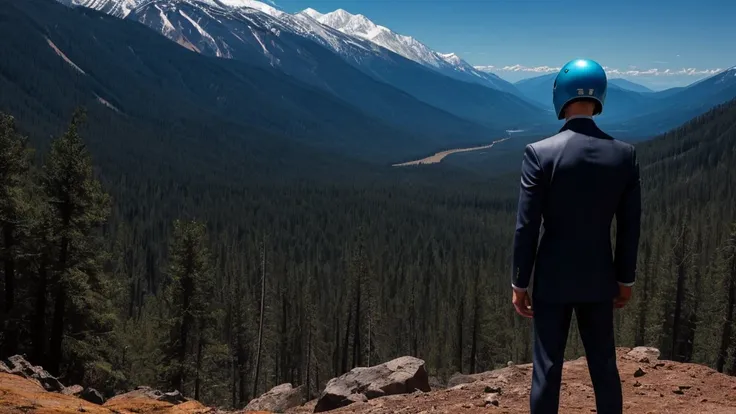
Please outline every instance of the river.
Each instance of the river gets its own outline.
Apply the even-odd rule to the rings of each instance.
[[[444,158],[452,154],[464,152],[476,151],[486,149],[492,148],[496,144],[505,141],[509,139],[509,137],[497,140],[487,145],[475,147],[457,149],[447,150],[440,152],[428,157],[421,159],[417,160],[393,165],[395,167],[400,167],[416,165],[433,164],[441,162]]]

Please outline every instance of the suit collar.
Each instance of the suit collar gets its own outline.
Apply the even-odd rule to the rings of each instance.
[[[599,129],[592,117],[579,116],[581,117],[573,117],[568,120],[560,130],[559,132],[563,132],[569,130],[581,134],[597,138],[606,139],[614,139],[607,134]]]

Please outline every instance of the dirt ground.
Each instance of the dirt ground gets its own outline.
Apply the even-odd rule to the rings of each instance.
[[[705,414],[736,414],[736,379],[700,365],[675,363],[670,361],[639,362],[625,354],[630,350],[621,348],[618,352],[618,362],[624,393],[624,414],[668,414],[672,413]],[[520,414],[529,412],[529,395],[531,380],[531,363],[475,375],[478,381],[451,389],[382,398],[356,404],[330,412],[363,414],[416,413],[428,414],[433,413],[497,413]],[[561,393],[560,413],[567,414],[595,413],[595,401],[585,359],[581,358],[565,363]],[[294,409],[290,413],[310,413],[313,403]],[[635,372],[640,368],[646,373],[642,376],[634,377]],[[497,400],[498,407],[485,400]],[[491,392],[499,389],[494,397]]]
[[[630,350],[621,348],[618,363],[624,391],[625,414],[668,414],[673,413],[702,414],[736,414],[736,378],[724,375],[704,366],[655,360],[642,362],[625,354]],[[336,414],[354,413],[360,414],[499,413],[528,413],[528,400],[531,378],[531,364],[525,364],[474,375],[475,382],[461,385],[451,389],[381,398],[331,411]],[[62,414],[83,412],[95,414],[228,414],[224,411],[206,407],[195,401],[175,405],[143,398],[116,397],[99,406],[72,396],[46,392],[37,383],[14,375],[0,374],[0,414],[40,413],[58,413]],[[594,395],[584,359],[566,362],[564,369],[560,414],[595,413]],[[316,402],[312,401],[303,406],[286,411],[292,414],[311,413]],[[634,376],[640,368],[644,375]],[[246,414],[269,414],[264,412]]]

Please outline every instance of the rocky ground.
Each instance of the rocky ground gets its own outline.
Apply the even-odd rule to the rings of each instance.
[[[618,350],[625,402],[625,414],[673,413],[700,413],[717,414],[736,413],[736,377],[729,377],[704,366],[657,360],[656,351],[622,349]],[[398,413],[527,413],[532,365],[526,364],[470,376],[458,376],[452,379],[449,388],[369,399],[351,396],[350,400],[358,401],[329,413],[381,414]],[[168,398],[146,387],[112,398],[100,406],[71,395],[46,391],[39,381],[18,375],[0,372],[0,413],[115,413],[226,414],[226,412],[204,406],[195,401],[186,401],[175,404],[163,400]],[[565,363],[560,413],[571,414],[595,412],[594,397],[584,358]],[[392,386],[383,377],[380,381],[380,388],[392,392],[406,392],[406,384],[412,384],[427,376],[410,364],[411,374],[395,369],[389,365],[388,375],[395,380]],[[332,390],[349,389],[364,378],[375,380],[375,371],[341,379],[349,382],[346,388],[335,379]],[[317,404],[317,400],[285,410],[293,414],[312,413]],[[358,387],[372,397],[375,390],[370,384],[363,384]],[[241,411],[237,414],[266,414],[270,411]]]

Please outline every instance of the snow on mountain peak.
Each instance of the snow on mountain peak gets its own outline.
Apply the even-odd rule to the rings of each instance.
[[[59,0],[60,2],[69,6],[78,6],[96,9],[117,17],[124,18],[144,0]]]
[[[348,35],[362,38],[420,64],[431,68],[452,77],[483,84],[501,90],[509,91],[513,93],[517,92],[513,86],[493,74],[478,71],[454,53],[439,54],[424,44],[409,36],[398,34],[383,26],[378,25],[361,14],[353,15],[342,8],[326,14],[316,19],[319,23],[337,30]]]
[[[360,57],[364,53],[382,55],[381,48],[386,49],[424,66],[450,77],[479,84],[514,93],[518,92],[511,84],[502,80],[495,75],[478,71],[454,53],[442,54],[437,53],[421,42],[409,36],[398,34],[383,26],[378,25],[362,14],[353,14],[343,9],[324,14],[312,8],[308,8],[296,14],[286,13],[269,4],[271,0],[66,0],[57,0],[63,4],[88,7],[125,19],[132,10],[150,10],[149,6],[153,5],[158,11],[151,11],[160,25],[157,30],[170,37],[172,32],[176,31],[175,26],[168,18],[168,12],[156,6],[167,4],[181,4],[193,9],[196,15],[198,9],[209,18],[213,18],[207,10],[211,8],[234,12],[233,16],[248,19],[257,12],[267,15],[269,19],[252,21],[253,25],[264,24],[271,31],[286,30],[317,42],[359,64],[364,60]],[[220,56],[217,36],[206,32],[209,28],[203,26],[197,27],[199,19],[195,18],[191,24],[200,33],[204,43],[208,45],[215,44],[216,55]],[[257,34],[253,34],[264,49],[264,53],[269,54]],[[229,53],[226,49],[221,55],[226,57]],[[240,39],[239,35],[233,31],[234,38]],[[226,43],[222,48],[227,49]]]
[[[441,57],[425,45],[409,36],[400,35],[383,26],[378,25],[363,15],[359,14],[355,15],[350,13],[343,9],[338,9],[319,18],[319,22],[347,34],[363,38],[419,63],[436,67],[440,66],[443,61]]]
[[[231,8],[249,8],[254,9],[274,17],[279,17],[285,14],[283,11],[279,10],[272,6],[268,4],[259,1],[253,0],[215,0],[215,2]]]
[[[449,63],[453,65],[462,65],[462,59],[454,53],[449,53],[445,54],[439,53],[439,56],[444,60]]]
[[[304,14],[316,20],[318,20],[324,16],[325,15],[312,8],[307,8],[300,13]]]

